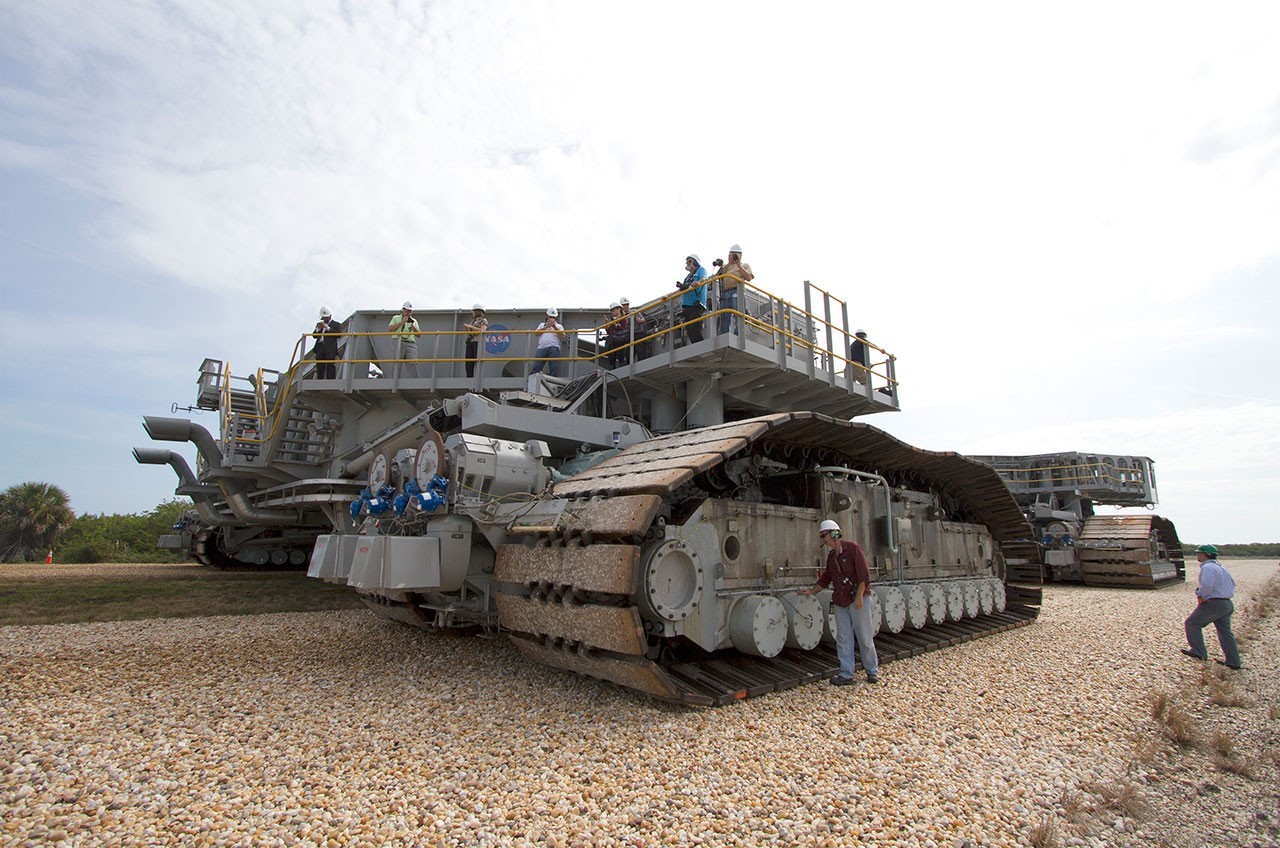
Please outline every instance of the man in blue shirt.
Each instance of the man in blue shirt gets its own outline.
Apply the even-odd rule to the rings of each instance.
[[[1196,556],[1200,566],[1200,574],[1196,591],[1197,607],[1185,621],[1186,639],[1191,648],[1181,650],[1184,654],[1198,660],[1208,659],[1202,631],[1210,622],[1214,624],[1225,659],[1217,662],[1233,669],[1241,669],[1241,663],[1237,643],[1230,626],[1231,617],[1234,611],[1233,597],[1235,586],[1232,576],[1217,560],[1217,549],[1212,545],[1202,545],[1197,550]]]
[[[681,296],[682,322],[691,322],[685,328],[690,343],[700,342],[703,338],[701,317],[705,314],[707,302],[706,284],[698,285],[707,278],[707,272],[701,265],[699,257],[695,254],[689,254],[686,259],[686,269],[689,273],[684,280],[676,286],[685,293]]]

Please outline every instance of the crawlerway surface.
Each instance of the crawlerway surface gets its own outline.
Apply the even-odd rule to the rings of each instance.
[[[1050,585],[1041,619],[1031,626],[885,666],[879,686],[811,685],[710,711],[655,703],[607,684],[528,664],[506,642],[415,631],[354,611],[0,628],[0,845],[798,845],[1003,846],[1007,845],[1176,846],[1274,845],[1280,817],[1277,774],[1280,635],[1274,613],[1242,647],[1245,668],[1213,686],[1217,668],[1182,657],[1182,621],[1192,605],[1193,581],[1153,593]],[[1251,757],[1252,777],[1213,766],[1210,747],[1179,748],[1164,739],[1149,700],[1159,690],[1187,709],[1199,740],[1226,731]],[[1277,570],[1274,563],[1228,562],[1239,584],[1237,632],[1249,624],[1250,599]],[[1247,705],[1215,706],[1211,693],[1229,684]]]

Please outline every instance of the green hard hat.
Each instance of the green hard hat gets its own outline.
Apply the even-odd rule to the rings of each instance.
[[[1204,553],[1210,557],[1215,559],[1218,555],[1218,552],[1215,546],[1208,544],[1198,546],[1197,552]]]

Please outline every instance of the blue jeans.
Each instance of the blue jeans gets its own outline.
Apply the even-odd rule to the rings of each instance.
[[[1198,606],[1185,621],[1185,628],[1187,641],[1192,651],[1202,658],[1208,658],[1202,630],[1210,623],[1214,623],[1217,632],[1217,637],[1227,664],[1231,666],[1241,665],[1237,642],[1231,630],[1230,623],[1234,608],[1233,600],[1220,598],[1206,601]]]
[[[558,362],[555,361],[545,362],[541,360],[559,358],[561,355],[561,350],[559,346],[552,346],[554,347],[537,348],[535,356],[539,361],[535,362],[531,369],[530,373],[539,373],[546,365],[549,374],[554,377],[558,376]]]
[[[863,605],[860,611],[851,604],[846,607],[831,605],[836,621],[836,639],[840,668],[839,677],[850,678],[854,676],[855,660],[855,648],[860,649],[862,664],[869,678],[876,678],[878,674],[878,658],[871,629],[872,605],[875,601],[874,594],[869,594],[863,598]]]
[[[738,310],[738,288],[733,289],[722,291],[718,308]],[[736,335],[738,322],[737,316],[722,314],[718,317],[718,334],[726,334],[732,330]]]

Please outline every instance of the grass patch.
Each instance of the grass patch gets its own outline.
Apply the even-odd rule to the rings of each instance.
[[[1085,788],[1100,797],[1103,808],[1130,818],[1140,818],[1148,811],[1149,805],[1137,784],[1126,781],[1120,782],[1095,784]]]
[[[1049,817],[1044,817],[1038,824],[1031,829],[1028,835],[1029,842],[1033,848],[1059,848],[1061,841],[1059,834],[1059,829],[1055,820]]]
[[[223,572],[196,566],[177,566],[169,568],[157,567],[156,573],[94,576],[80,579],[0,578],[0,625],[56,624],[223,615],[244,615],[280,612],[346,609],[363,606],[350,588],[306,577],[305,572]]]
[[[1257,702],[1249,695],[1240,691],[1235,685],[1233,681],[1223,679],[1209,682],[1209,696],[1212,703],[1219,706],[1230,707],[1247,707],[1252,706]]]
[[[1220,770],[1242,776],[1251,781],[1256,781],[1259,776],[1257,764],[1251,758],[1230,755],[1216,754],[1213,758],[1214,766]]]
[[[1231,757],[1235,749],[1235,745],[1233,737],[1228,733],[1221,731],[1216,731],[1211,738],[1210,745],[1214,752],[1224,757]]]

